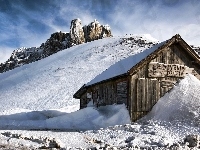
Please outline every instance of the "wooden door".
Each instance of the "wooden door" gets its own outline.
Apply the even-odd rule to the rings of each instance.
[[[158,80],[157,79],[143,78],[138,78],[136,82],[136,95],[135,99],[133,103],[134,107],[132,116],[133,116],[132,120],[135,121],[139,119],[148,113],[156,103],[159,100],[160,96],[160,85]]]
[[[136,100],[137,106],[137,110],[138,112],[145,111],[150,111],[152,107],[153,107],[160,97],[160,90],[159,81],[156,79],[140,78],[137,81],[137,102]]]

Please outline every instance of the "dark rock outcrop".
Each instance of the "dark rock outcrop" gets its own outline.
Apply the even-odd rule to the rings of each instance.
[[[87,25],[83,27],[80,19],[75,19],[71,21],[70,32],[68,33],[58,32],[51,34],[50,38],[44,43],[42,43],[40,47],[38,47],[24,48],[24,47],[14,50],[10,57],[5,63],[1,63],[0,66],[0,73],[2,73],[20,66],[26,64],[28,64],[32,62],[37,61],[44,58],[49,56],[57,52],[73,46],[87,42],[89,42],[103,38],[112,36],[111,33],[110,27],[107,25],[100,25],[100,23],[96,20],[88,25]]]
[[[71,47],[70,42],[70,34],[68,33],[62,33],[61,31],[59,32],[58,32],[51,34],[51,36],[46,42],[41,44],[40,48],[43,49],[43,57],[46,57],[55,53],[61,50]]]

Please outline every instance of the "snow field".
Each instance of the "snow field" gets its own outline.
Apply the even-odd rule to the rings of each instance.
[[[172,90],[159,100],[148,115],[137,122],[130,124],[130,119],[127,110],[124,105],[114,105],[98,108],[90,107],[77,111],[79,108],[79,101],[72,98],[72,96],[83,84],[88,82],[96,76],[119,60],[138,53],[149,47],[152,44],[141,45],[126,37],[124,39],[116,38],[108,38],[72,47],[42,60],[31,64],[25,65],[0,75],[0,133],[0,144],[11,144],[15,147],[25,146],[34,149],[47,145],[54,140],[60,143],[61,148],[72,149],[97,147],[95,148],[105,147],[105,145],[110,145],[110,147],[122,148],[139,147],[139,148],[168,149],[175,143],[182,143],[185,136],[191,134],[200,134],[199,124],[200,116],[200,94],[199,96],[200,81],[191,75],[187,75],[183,80],[176,84]],[[143,36],[147,43],[151,41],[148,36]],[[48,131],[29,131],[31,129],[50,130]],[[134,39],[141,39],[140,36],[135,36]],[[82,130],[79,132],[74,132],[78,130]]]
[[[148,148],[149,147],[156,149],[160,148],[169,149],[175,143],[184,143],[183,139],[188,135],[192,134],[197,135],[200,133],[198,121],[199,121],[199,105],[200,103],[197,90],[198,91],[200,83],[193,75],[187,75],[184,79],[177,83],[173,89],[158,101],[158,102],[147,116],[137,122],[139,123],[127,124],[126,120],[120,125],[105,124],[108,122],[114,123],[114,119],[119,124],[119,119],[123,120],[124,114],[128,113],[124,105],[113,105],[99,108],[98,111],[91,106],[82,110],[69,114],[69,116],[73,116],[78,120],[70,122],[66,114],[58,116],[59,114],[54,118],[46,119],[49,121],[48,125],[52,125],[62,129],[61,121],[66,126],[64,122],[71,123],[71,127],[78,127],[80,124],[75,121],[80,121],[82,126],[84,123],[84,129],[88,128],[93,129],[100,128],[98,130],[90,130],[83,132],[66,132],[46,131],[8,131],[13,136],[9,137],[3,135],[6,135],[6,131],[1,130],[1,138],[4,145],[9,138],[11,143],[22,144],[26,146],[37,148],[46,143],[44,139],[47,137],[50,139],[55,139],[60,142],[63,148],[67,148],[71,147],[76,148],[83,148],[94,147],[99,148],[107,144],[111,147],[123,148],[132,147]],[[23,137],[28,137],[25,139],[17,138],[19,133]],[[183,144],[182,149],[189,148]],[[88,114],[88,117],[84,118],[84,114]],[[39,140],[44,142],[35,142]],[[102,124],[105,129],[101,128]],[[93,126],[96,122],[97,126]],[[127,122],[128,120],[128,114],[127,116]],[[174,116],[176,118],[170,118]],[[182,118],[186,117],[186,119]]]

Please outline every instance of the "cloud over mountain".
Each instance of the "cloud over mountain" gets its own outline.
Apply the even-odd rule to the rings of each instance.
[[[140,34],[147,33],[162,41],[169,38],[178,32],[189,44],[200,45],[199,41],[200,37],[199,33],[200,13],[199,9],[200,3],[198,0],[190,0],[192,1],[168,0],[161,1],[155,0],[134,1],[128,0],[122,0],[116,1],[112,0],[108,1],[104,0],[99,1],[97,0],[89,0],[85,1],[77,0],[72,1],[58,0],[51,1],[45,0],[41,1],[37,0],[33,1],[29,0],[14,0],[16,1],[8,0],[0,0],[0,17],[2,21],[0,23],[0,29],[1,33],[0,38],[0,44],[3,49],[0,49],[0,51],[6,51],[11,53],[10,49],[13,48],[38,46],[48,38],[51,33],[61,31],[65,32],[70,26],[70,21],[75,18],[79,18],[83,21],[82,24],[86,24],[96,19],[103,24],[109,24],[112,28],[113,35],[136,34]],[[8,58],[5,56],[0,58],[6,58],[2,62]]]

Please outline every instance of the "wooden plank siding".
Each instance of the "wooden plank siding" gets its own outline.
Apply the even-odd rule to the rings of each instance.
[[[133,98],[132,99],[132,109],[129,111],[133,114],[130,115],[135,117],[132,118],[134,118],[133,121],[135,121],[139,119],[135,116],[137,116],[141,117],[142,115],[146,115],[152,108],[157,102],[160,97],[160,90],[158,90],[160,85],[157,79],[141,78],[137,78],[139,79],[132,79],[135,80],[131,82],[136,82],[136,88],[135,88],[131,90],[135,93],[132,93]]]
[[[128,97],[128,82],[127,78],[123,78],[115,81],[112,81],[96,85],[93,87],[87,90],[87,93],[89,93],[93,96],[90,98],[86,98],[86,97],[84,94],[81,98],[81,104],[80,102],[81,108],[84,108],[88,105],[84,105],[89,102],[87,101],[93,100],[94,104],[96,104],[96,106],[110,105],[115,103],[118,104],[123,104],[123,103],[127,105]]]

